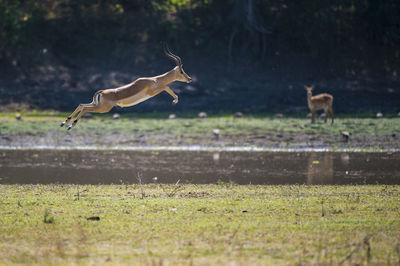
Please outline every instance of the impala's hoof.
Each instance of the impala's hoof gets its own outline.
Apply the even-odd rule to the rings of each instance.
[[[69,130],[72,128],[72,125],[71,125],[66,129]]]
[[[63,127],[65,124],[65,122],[61,122],[63,123],[60,123],[60,127]]]

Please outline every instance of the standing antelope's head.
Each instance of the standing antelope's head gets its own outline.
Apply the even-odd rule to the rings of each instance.
[[[186,74],[184,70],[183,69],[183,65],[181,61],[180,57],[177,56],[171,53],[169,49],[167,43],[164,48],[164,51],[166,55],[174,61],[177,65],[174,69],[176,74],[176,80],[188,83],[190,83],[192,80],[190,76]]]
[[[304,85],[304,87],[307,91],[308,94],[312,94],[312,89],[313,91],[314,86],[308,86]]]

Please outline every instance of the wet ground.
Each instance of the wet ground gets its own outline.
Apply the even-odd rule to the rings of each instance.
[[[237,184],[400,184],[400,153],[324,152],[259,152],[237,151],[158,151],[154,150],[140,151],[96,150],[0,150],[0,184],[48,184],[52,183],[73,184],[95,184],[148,183],[177,183],[207,183],[230,182]]]

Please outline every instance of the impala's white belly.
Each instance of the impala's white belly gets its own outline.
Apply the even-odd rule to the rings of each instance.
[[[140,92],[136,94],[125,99],[121,100],[117,103],[118,106],[123,107],[127,107],[135,105],[148,99],[152,97],[152,96],[147,94],[144,92]]]

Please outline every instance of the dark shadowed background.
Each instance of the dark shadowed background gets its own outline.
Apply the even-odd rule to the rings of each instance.
[[[175,65],[163,54],[162,43],[167,41],[172,51],[182,58],[185,70],[195,80],[191,85],[177,83],[170,85],[180,97],[180,103],[172,108],[170,96],[163,94],[125,111],[186,111],[207,110],[211,112],[226,111],[299,113],[307,111],[305,91],[303,85],[316,85],[315,93],[326,92],[335,95],[334,108],[339,113],[380,111],[385,112],[400,112],[400,1],[394,0],[379,1],[375,0],[304,1],[288,0],[54,0],[37,1],[29,0],[0,0],[0,103],[3,109],[22,108],[72,110],[80,103],[91,101],[92,94],[97,90],[115,87],[128,83],[138,77],[158,75],[171,69]]]

